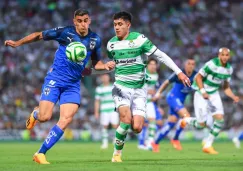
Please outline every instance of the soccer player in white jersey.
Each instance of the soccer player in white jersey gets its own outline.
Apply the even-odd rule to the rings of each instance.
[[[115,102],[116,109],[119,113],[120,117],[120,124],[116,131],[116,138],[114,151],[112,159],[112,162],[122,162],[121,158],[121,154],[124,144],[125,139],[129,128],[131,127],[135,133],[140,133],[144,124],[144,119],[146,111],[147,93],[147,88],[144,86],[145,82],[145,61],[147,61],[147,57],[155,57],[173,70],[177,75],[180,80],[186,85],[190,86],[190,80],[165,53],[161,51],[147,38],[143,35],[137,32],[130,32],[132,17],[130,13],[126,12],[119,12],[113,15],[113,20],[114,28],[116,36],[109,40],[107,45],[108,57],[114,60],[116,64],[115,71],[115,80],[114,87],[112,92],[113,98]]]
[[[146,83],[148,96],[147,99],[146,116],[148,123],[148,140],[146,144],[145,145],[145,141],[147,133],[147,126],[144,126],[142,130],[139,135],[139,144],[138,148],[141,149],[146,149],[144,150],[151,149],[152,151],[152,144],[154,141],[154,137],[156,130],[156,115],[158,111],[158,108],[154,101],[152,101],[152,97],[155,95],[156,91],[156,85],[158,82],[159,76],[157,72],[157,60],[150,58],[148,61],[147,67],[146,70]]]
[[[229,97],[236,103],[240,102],[239,101],[239,97],[234,94],[231,89],[229,84],[231,79],[231,76],[233,72],[233,67],[229,64],[230,56],[230,50],[224,47],[219,49],[218,57],[214,58],[209,61],[201,68],[199,72],[196,76],[192,86],[196,91],[194,95],[194,107],[196,119],[189,118],[185,118],[184,121],[192,125],[197,128],[204,128],[206,125],[207,115],[212,115],[214,119],[214,122],[209,135],[206,140],[203,146],[203,152],[210,154],[218,154],[218,152],[214,149],[212,145],[215,139],[218,135],[222,128],[224,123],[224,111],[222,102],[220,97],[219,90],[221,84],[223,83],[224,93]]]
[[[114,111],[115,107],[114,101],[112,97],[112,90],[113,86],[111,82],[110,81],[110,76],[107,74],[105,74],[101,76],[101,78],[102,84],[96,88],[95,97],[95,104],[94,108],[96,120],[100,118],[100,123],[102,127],[101,134],[102,132],[102,142],[101,149],[107,149],[108,147],[108,129],[110,123],[113,126],[111,127],[115,129],[118,127],[119,119],[118,113]]]

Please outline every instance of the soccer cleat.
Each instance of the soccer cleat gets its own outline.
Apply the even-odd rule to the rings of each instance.
[[[182,119],[180,125],[181,128],[185,128],[187,124],[186,120],[184,119]]]
[[[44,164],[50,164],[46,159],[45,154],[41,153],[35,153],[33,157],[33,161],[37,162],[35,163]]]
[[[182,151],[182,147],[181,144],[179,140],[173,140],[172,138],[171,143],[175,149],[180,151],[181,149]]]
[[[218,154],[218,152],[211,146],[212,147],[204,148],[203,147],[203,151],[204,153],[213,154]]]
[[[121,158],[121,154],[114,154],[112,158],[112,162],[122,162]]]
[[[149,148],[147,146],[143,145],[138,145],[138,149],[143,150],[149,150]]]
[[[232,140],[232,141],[237,149],[240,149],[241,148],[240,139],[239,141],[238,137],[234,137]]]
[[[155,153],[159,153],[160,152],[159,145],[160,144],[157,144],[154,142],[151,143],[152,147],[152,151]]]
[[[30,115],[28,119],[26,121],[26,127],[29,131],[31,129],[36,125],[37,121],[34,117],[34,112],[39,110],[39,107],[35,107],[33,111]]]

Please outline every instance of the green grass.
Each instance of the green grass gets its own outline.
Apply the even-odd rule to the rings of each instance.
[[[41,143],[39,142],[2,142],[0,145],[0,171],[45,171],[58,171],[62,170],[66,171],[70,170],[75,171],[138,171],[155,171],[159,170],[166,171],[196,171],[200,170],[205,171],[234,171],[243,170],[243,150],[236,150],[231,142],[216,142],[215,147],[221,153],[218,155],[208,155],[201,152],[201,147],[200,142],[187,142],[183,143],[183,151],[175,151],[168,142],[161,142],[160,153],[156,154],[149,151],[142,151],[137,149],[137,144],[134,142],[130,142],[126,143],[123,153],[122,160],[123,158],[123,163],[111,163],[112,148],[111,144],[109,149],[101,151],[99,148],[100,144],[96,143],[62,142],[58,143],[52,150],[47,153],[47,158],[51,165],[40,165],[32,162],[32,155],[39,147]]]

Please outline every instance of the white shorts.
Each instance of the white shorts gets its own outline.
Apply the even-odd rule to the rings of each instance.
[[[126,87],[116,84],[114,84],[112,92],[112,95],[115,102],[116,109],[117,109],[121,106],[130,106],[131,111],[132,113],[132,115],[140,115],[144,117],[145,117],[146,110],[147,94],[147,90],[146,86],[145,86],[141,88],[130,88]]]
[[[118,125],[119,123],[119,116],[117,112],[111,112],[107,113],[101,113],[100,116],[100,124],[103,126],[108,126],[110,124],[114,125]]]
[[[194,95],[194,109],[196,117],[198,122],[202,123],[207,121],[208,115],[210,115],[212,116],[216,114],[220,114],[224,115],[224,111],[222,102],[220,97],[219,92],[214,93],[209,95],[209,99],[204,99],[202,95],[198,92],[196,91]]]
[[[146,112],[146,117],[149,118],[154,118],[155,120],[156,116],[156,112],[153,102],[149,102],[147,103]]]

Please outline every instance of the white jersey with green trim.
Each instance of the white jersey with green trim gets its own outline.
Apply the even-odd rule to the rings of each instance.
[[[115,71],[115,83],[130,88],[142,88],[145,83],[145,69],[146,65],[145,61],[147,61],[147,57],[155,52],[157,48],[156,47],[152,42],[143,35],[137,32],[130,32],[128,36],[125,40],[119,40],[117,36],[114,37],[108,42],[107,47],[108,57],[114,60],[116,64]],[[146,56],[142,55],[145,54]]]
[[[208,94],[212,94],[218,91],[219,88],[221,84],[225,81],[230,82],[232,73],[233,73],[233,69],[231,65],[228,62],[225,67],[221,65],[220,60],[218,57],[216,57],[206,63],[199,71],[199,72],[203,77],[203,85],[205,89]],[[199,91],[199,88],[196,82],[197,81],[194,81],[192,87],[194,89],[198,91]]]
[[[96,88],[95,95],[95,99],[100,101],[100,111],[101,115],[103,113],[113,113],[115,108],[114,99],[113,101],[112,92],[113,85],[111,84],[107,86],[101,85]]]
[[[147,71],[146,69],[146,84],[148,92],[150,90],[155,90],[156,88],[156,84],[158,81],[159,76],[158,75],[157,73],[149,73],[148,69]],[[147,101],[150,102],[152,98],[152,95],[150,94],[148,94]]]

